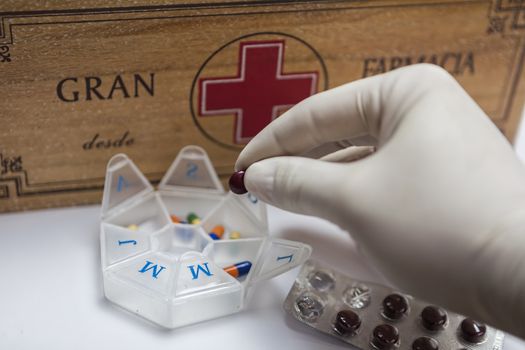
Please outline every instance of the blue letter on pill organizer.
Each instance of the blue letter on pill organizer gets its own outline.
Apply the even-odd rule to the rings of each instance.
[[[119,175],[117,186],[117,192],[121,192],[124,186],[124,188],[127,188],[129,185],[127,181],[126,183],[126,181],[122,175]]]
[[[136,240],[123,240],[125,241],[118,240],[118,244],[119,246],[125,244],[130,244],[130,243],[134,245],[138,244]]]
[[[207,262],[202,265],[198,264],[197,265],[197,269],[195,272],[195,265],[191,265],[187,266],[190,270],[192,275],[192,278],[193,280],[198,279],[199,275],[199,271],[202,271],[205,275],[210,276],[212,276],[213,275],[209,269],[208,264]]]
[[[256,204],[258,202],[258,198],[253,195],[254,194],[248,193],[248,198],[250,201],[251,202],[254,204]]]
[[[153,270],[152,273],[152,277],[156,279],[157,279],[158,275],[166,268],[164,266],[160,266],[160,268],[159,270],[158,268],[159,266],[156,264],[151,263],[153,262],[147,261],[146,260],[146,265],[140,270],[139,271],[140,273],[144,273],[148,271],[149,270]]]
[[[186,175],[189,178],[195,179],[198,170],[198,166],[196,164],[192,163],[188,163]]]
[[[289,259],[288,263],[290,263],[292,261],[293,255],[292,253],[291,255],[279,257],[278,256],[277,261],[285,259]]]

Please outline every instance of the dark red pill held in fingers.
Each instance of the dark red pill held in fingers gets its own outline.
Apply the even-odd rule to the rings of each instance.
[[[245,171],[241,170],[236,172],[232,174],[229,180],[229,184],[230,190],[234,193],[239,195],[244,194],[248,192],[244,184],[244,179]]]

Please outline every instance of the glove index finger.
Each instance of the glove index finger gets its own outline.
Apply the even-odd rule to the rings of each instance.
[[[248,191],[263,201],[279,208],[301,214],[318,216],[344,226],[344,221],[349,214],[347,204],[348,197],[359,203],[359,194],[355,191],[347,191],[343,189],[354,185],[354,170],[356,174],[363,165],[333,163],[300,157],[276,157],[264,160],[255,163],[246,170],[244,182]],[[363,188],[360,181],[355,187],[361,189]]]
[[[310,97],[300,102],[268,125],[248,143],[239,156],[235,166],[235,170],[242,170],[259,160],[276,156],[289,155],[299,155],[325,143],[366,135],[377,136],[380,114],[380,86],[384,75],[379,75],[346,84]]]

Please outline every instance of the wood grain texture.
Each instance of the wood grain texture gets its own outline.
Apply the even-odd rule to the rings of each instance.
[[[438,63],[453,74],[511,141],[515,134],[525,96],[523,62],[525,53],[523,9],[511,1],[335,1],[199,1],[31,1],[2,1],[0,14],[0,212],[100,202],[106,163],[112,155],[121,152],[127,153],[153,182],[159,181],[178,151],[186,144],[200,145],[208,151],[220,176],[224,179],[230,174],[237,155],[244,144],[235,139],[235,131],[239,126],[234,112],[204,114],[199,105],[203,103],[202,81],[226,78],[231,80],[240,74],[241,46],[250,44],[282,43],[281,74],[291,79],[302,73],[316,75],[315,91],[320,91],[404,65],[422,62]],[[272,91],[251,85],[239,105],[258,106],[257,95],[271,96]],[[108,140],[120,147],[96,148],[97,142]],[[245,110],[242,128],[254,122]],[[96,137],[91,148],[85,146]],[[285,106],[274,111],[278,116]]]

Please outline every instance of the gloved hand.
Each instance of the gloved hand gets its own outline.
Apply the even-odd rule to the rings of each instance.
[[[244,178],[246,188],[265,202],[290,211],[325,218],[348,230],[370,260],[398,287],[415,296],[469,316],[525,338],[525,170],[509,144],[480,108],[451,76],[439,67],[423,64],[398,69],[389,73],[353,82],[311,97],[296,105],[265,128],[242,151],[236,163],[236,170],[247,169]],[[378,149],[375,153],[357,161],[347,162],[369,152],[369,148],[348,147],[317,160],[298,156],[324,143],[359,138],[369,135]]]

